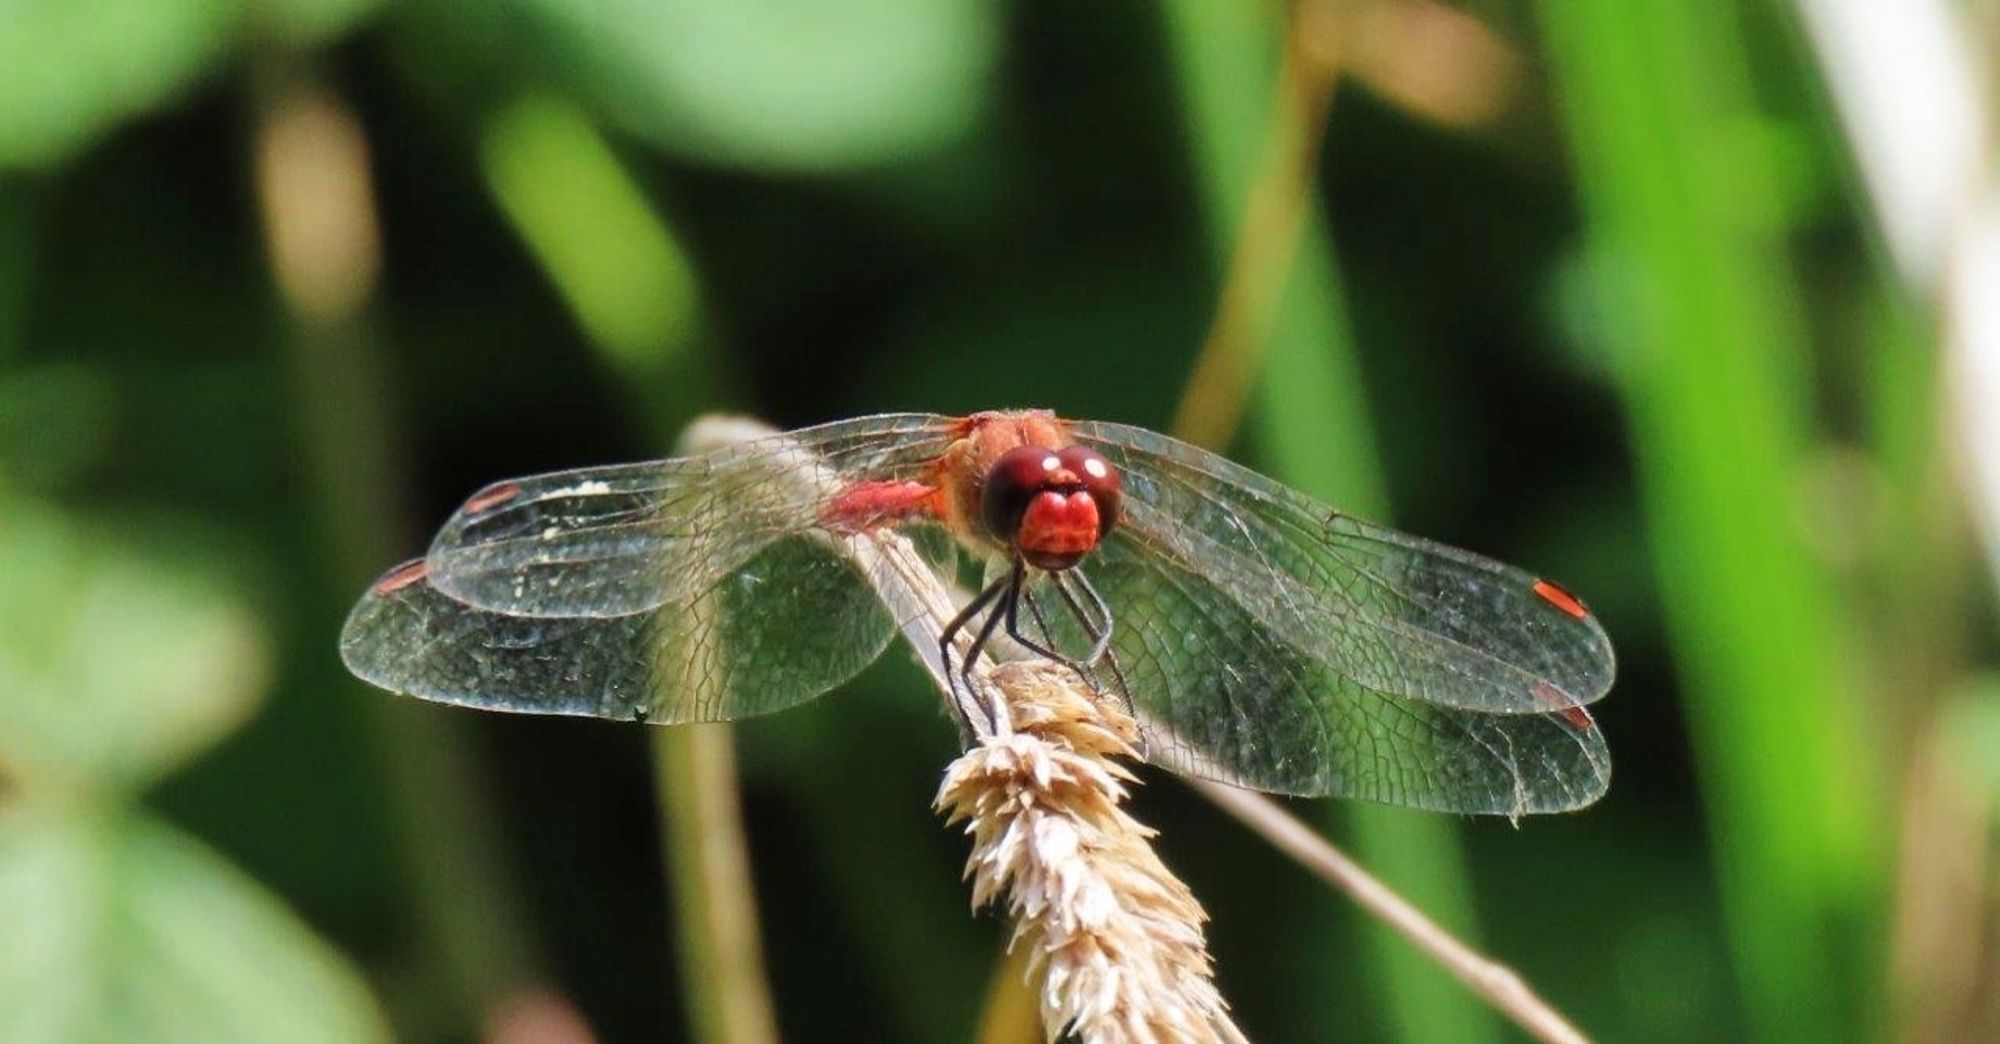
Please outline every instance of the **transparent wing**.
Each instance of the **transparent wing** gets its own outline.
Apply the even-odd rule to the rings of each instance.
[[[1347,516],[1216,455],[1149,431],[1115,424],[1078,422],[1073,433],[1123,469],[1125,509],[1113,539],[1177,577],[1199,576],[1211,590],[1189,603],[1189,612],[1226,613],[1333,678],[1358,689],[1447,707],[1504,715],[1535,715],[1577,707],[1600,698],[1611,685],[1616,668],[1610,642],[1595,619],[1561,589],[1511,566]],[[1113,608],[1123,614],[1131,609],[1114,598]]]
[[[860,481],[918,480],[951,440],[951,419],[932,415],[894,414],[854,419],[743,442],[710,453],[652,462],[580,469],[497,483],[475,494],[442,526],[426,557],[431,585],[447,596],[481,609],[514,615],[613,618],[683,602],[737,574],[748,559],[773,542],[818,528],[831,499]]]
[[[1538,714],[1491,714],[1426,703],[1366,686],[1274,630],[1210,575],[1155,553],[1141,541],[1115,532],[1082,568],[1111,607],[1115,622],[1112,656],[1095,670],[1099,684],[1127,693],[1140,713],[1148,760],[1177,772],[1263,790],[1303,796],[1337,796],[1430,810],[1515,816],[1573,809],[1594,802],[1608,787],[1610,763],[1603,738],[1583,708]],[[1066,649],[1088,644],[1044,576],[1032,588],[1038,612]]]
[[[877,657],[894,632],[895,623],[843,544],[859,538],[807,531],[773,539],[702,588],[666,606],[613,616],[528,616],[498,612],[455,599],[437,588],[423,559],[397,567],[375,585],[350,614],[341,639],[342,658],[354,674],[380,687],[440,702],[495,710],[563,714],[667,723],[731,720],[794,706],[843,683]],[[937,526],[919,526],[925,549],[941,560],[950,553],[950,541]]]

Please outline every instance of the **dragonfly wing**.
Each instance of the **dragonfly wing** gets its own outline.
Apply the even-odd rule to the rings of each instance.
[[[1486,714],[1540,714],[1588,704],[1608,691],[1616,669],[1611,646],[1600,625],[1580,603],[1547,581],[1490,559],[1349,517],[1219,456],[1152,432],[1116,424],[1078,422],[1073,433],[1123,469],[1125,508],[1117,535],[1178,573],[1206,575],[1245,619],[1256,623],[1291,649],[1360,689]]]
[[[858,481],[918,480],[950,440],[950,419],[913,413],[861,418],[755,439],[696,456],[562,472],[497,483],[473,495],[442,527],[426,557],[431,584],[447,596],[483,609],[522,616],[615,617],[681,603],[738,575],[744,563],[772,542],[816,529],[830,500]]]
[[[456,599],[438,588],[422,559],[391,571],[354,607],[342,634],[342,656],[351,671],[375,685],[435,701],[498,710],[662,722],[723,721],[776,711],[808,700],[846,681],[878,656],[894,632],[895,623],[840,541],[858,538],[807,532],[775,538],[703,587],[670,605],[612,616],[527,616],[496,611]]]
[[[1084,567],[1115,615],[1113,649],[1122,679],[1101,668],[1099,682],[1122,683],[1140,712],[1149,760],[1178,772],[1263,790],[1305,796],[1337,796],[1439,811],[1515,815],[1566,810],[1590,804],[1608,787],[1610,766],[1604,739],[1583,708],[1538,714],[1485,714],[1422,701],[1370,687],[1328,665],[1323,657],[1269,627],[1215,579],[1114,532]],[[1062,644],[1073,649],[1080,641],[1072,624],[1056,624]]]

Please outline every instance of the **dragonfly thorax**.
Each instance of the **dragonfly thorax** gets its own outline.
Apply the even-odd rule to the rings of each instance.
[[[1082,445],[1055,450],[1039,446],[1019,446],[1003,454],[988,470],[980,494],[981,519],[991,535],[1039,569],[1058,571],[1072,567],[1116,525],[1120,504],[1120,481],[1117,471],[1102,455]]]

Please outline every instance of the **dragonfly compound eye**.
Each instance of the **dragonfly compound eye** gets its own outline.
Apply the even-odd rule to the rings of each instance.
[[[1099,515],[1099,536],[1109,533],[1118,521],[1122,505],[1121,477],[1118,471],[1104,456],[1092,449],[1082,446],[1071,446],[1062,450],[1057,456],[1064,469],[1072,473],[1083,489],[1091,494]]]
[[[1017,550],[1031,565],[1048,570],[1067,569],[1094,547],[1107,527],[1093,488],[1108,489],[1116,501],[1116,480],[1107,463],[1093,453],[1070,462],[1068,449],[1061,453],[1042,447],[1018,447],[1002,455],[988,471],[981,497],[982,518],[992,536]]]
[[[981,514],[988,531],[998,540],[1010,544],[1014,541],[1031,501],[1040,493],[1049,488],[1062,465],[1057,453],[1044,447],[1020,446],[1002,455],[987,472],[981,496]]]

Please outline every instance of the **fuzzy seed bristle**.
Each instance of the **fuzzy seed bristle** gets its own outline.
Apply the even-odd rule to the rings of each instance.
[[[1147,843],[1154,833],[1120,808],[1136,779],[1118,759],[1135,758],[1136,726],[1121,709],[1093,696],[1068,669],[1040,661],[1021,661],[998,666],[991,679],[1007,701],[1014,723],[1012,733],[984,738],[949,766],[935,805],[954,824],[964,821],[974,845],[966,867],[975,906],[1003,905],[1012,925],[1011,946],[1028,946],[1029,977],[1039,979],[1038,1000],[1049,1041],[1067,1032],[1087,1043],[1244,1041],[1213,981],[1203,926],[1207,917],[1190,890],[1169,872]]]

